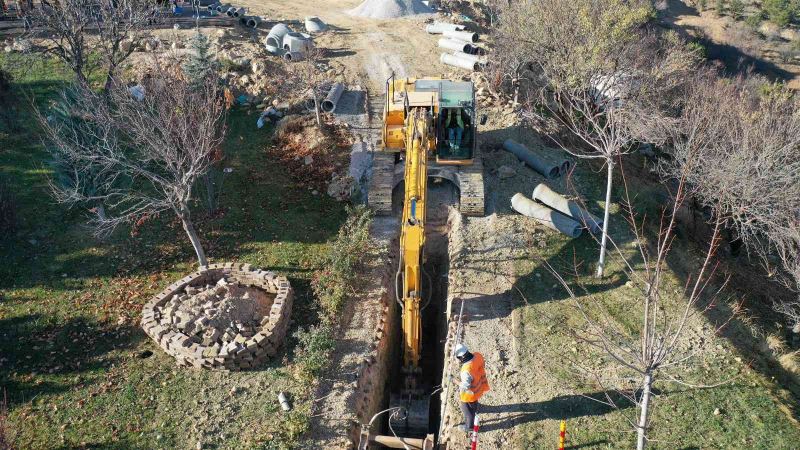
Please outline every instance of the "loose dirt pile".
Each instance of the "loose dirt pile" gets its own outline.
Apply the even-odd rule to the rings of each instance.
[[[429,14],[434,12],[431,8],[427,6],[419,0],[365,0],[361,5],[347,12],[349,15],[377,19],[387,19],[420,14]]]
[[[157,308],[156,312],[160,313],[162,322],[171,324],[171,328],[188,336],[191,342],[207,346],[219,345],[224,346],[239,339],[252,337],[262,325],[262,319],[268,315],[274,296],[270,296],[262,290],[252,287],[229,283],[227,279],[221,278],[215,286],[195,287],[187,286],[183,294],[175,296],[161,308]]]

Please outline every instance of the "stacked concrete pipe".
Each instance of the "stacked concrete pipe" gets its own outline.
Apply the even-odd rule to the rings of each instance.
[[[228,9],[232,7],[231,6],[230,4],[224,4],[218,3],[215,8],[215,10],[219,13],[227,12]]]
[[[261,18],[258,16],[248,16],[250,17],[246,17],[246,26],[250,28],[257,28],[261,21]]]
[[[304,59],[303,53],[299,52],[291,51],[287,51],[283,54],[283,58],[287,61],[292,62],[300,61]]]
[[[426,32],[430,34],[441,34],[445,31],[462,31],[466,28],[462,25],[460,25],[443,22],[434,21],[434,23],[426,26]]]
[[[535,153],[522,144],[508,138],[503,144],[503,148],[516,156],[522,161],[539,173],[548,178],[553,179],[557,178],[561,175],[559,166]]]
[[[281,47],[288,52],[308,52],[311,48],[311,43],[310,36],[305,34],[290,31],[285,34],[282,41],[283,46]]]
[[[532,194],[533,199],[565,215],[570,217],[577,222],[583,225],[593,233],[596,234],[602,232],[603,222],[595,216],[588,212],[575,201],[566,199],[564,196],[554,191],[548,186],[542,183],[536,186]]]
[[[446,30],[442,32],[443,37],[451,39],[458,40],[470,43],[477,43],[479,40],[479,34],[467,31]]]
[[[583,227],[576,221],[556,211],[529,199],[520,193],[516,193],[511,199],[511,205],[514,210],[523,215],[533,218],[547,227],[571,237],[576,238],[581,235]]]
[[[473,46],[469,43],[459,40],[444,38],[440,38],[438,41],[438,47],[457,52],[465,53],[469,53]]]
[[[233,17],[234,15],[234,13],[238,8],[234,6],[229,6],[225,11],[226,15],[229,17]]]
[[[331,88],[324,100],[322,101],[321,106],[322,111],[330,113],[334,112],[342,95],[344,91],[344,85],[341,83],[335,83]]]
[[[217,8],[218,6],[222,6],[221,5],[218,1],[207,6],[207,10],[210,12],[218,11]]]
[[[282,52],[284,36],[292,31],[289,27],[282,23],[278,23],[271,28],[266,39],[265,44],[268,51],[273,54],[278,54]]]
[[[486,64],[485,60],[482,56],[474,54],[466,53],[459,51],[454,51],[453,56],[466,60],[471,60],[482,65]]]
[[[246,8],[242,7],[241,7],[234,10],[233,15],[234,18],[238,18],[244,16],[246,12]]]
[[[445,53],[440,55],[440,61],[441,63],[473,71],[477,71],[480,70],[480,63],[474,60],[461,58],[457,56]]]

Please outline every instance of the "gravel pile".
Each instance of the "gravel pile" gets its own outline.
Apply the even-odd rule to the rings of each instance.
[[[347,13],[351,15],[376,19],[387,19],[419,14],[427,14],[435,12],[431,8],[427,6],[420,0],[366,0],[362,3]]]
[[[205,346],[223,345],[234,342],[240,343],[253,336],[263,326],[262,321],[269,313],[274,297],[269,295],[262,289],[231,283],[225,278],[221,278],[216,284],[197,287],[187,286],[182,293],[176,295],[161,308],[156,308],[156,313],[162,323],[170,324],[171,328],[188,336],[190,341]]]

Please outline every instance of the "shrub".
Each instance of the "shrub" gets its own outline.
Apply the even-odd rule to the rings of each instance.
[[[735,20],[739,20],[743,17],[744,13],[745,6],[742,0],[730,0],[729,6],[729,10],[731,17]]]
[[[707,9],[707,0],[698,0],[696,4],[699,11],[703,11]]]
[[[754,31],[757,31],[759,28],[763,19],[763,18],[760,12],[746,17],[744,21],[746,25]]]
[[[0,236],[10,237],[16,229],[16,212],[17,206],[16,201],[10,186],[0,177]]]
[[[763,9],[769,19],[781,27],[785,27],[791,22],[793,14],[793,6],[789,0],[764,0],[762,4]]]
[[[335,342],[330,327],[324,324],[311,326],[307,329],[301,329],[294,333],[294,337],[298,342],[295,359],[300,377],[307,381],[311,381],[318,376],[328,363],[328,354],[333,350]]]
[[[725,8],[725,0],[716,0],[716,7],[715,7],[717,15],[721,16],[725,14]]]

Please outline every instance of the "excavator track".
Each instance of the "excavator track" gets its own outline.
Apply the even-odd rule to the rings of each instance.
[[[394,185],[395,153],[380,151],[375,151],[373,158],[373,163],[372,174],[368,188],[368,204],[374,211],[376,215],[390,215],[392,212],[392,192]]]
[[[459,209],[462,214],[469,216],[483,216],[485,212],[485,207],[483,171],[483,165],[480,159],[477,157],[471,165],[460,167],[456,174],[460,195],[460,204]]]

